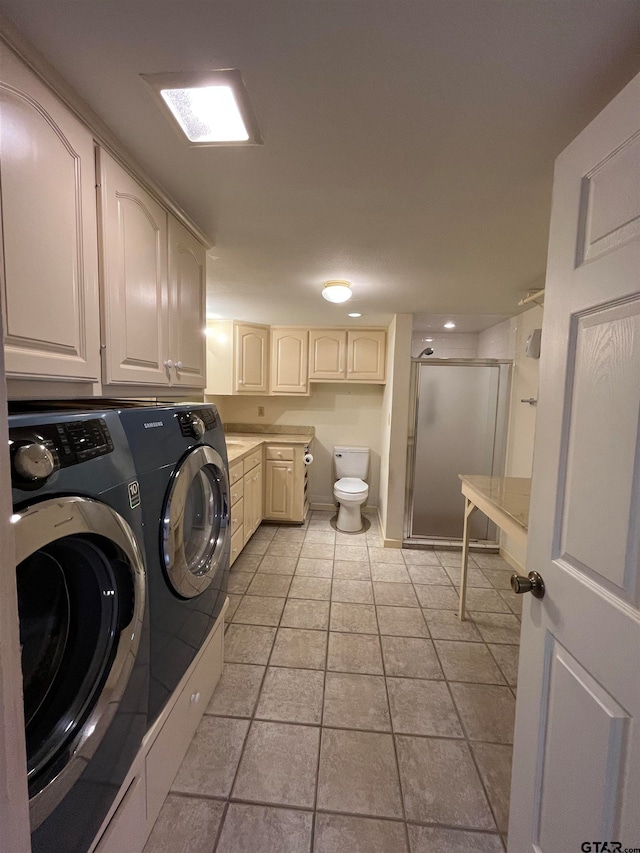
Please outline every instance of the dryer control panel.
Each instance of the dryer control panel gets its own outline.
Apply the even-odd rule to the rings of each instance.
[[[183,436],[189,438],[201,438],[205,432],[218,426],[218,421],[215,410],[202,408],[194,411],[179,411],[176,416]]]
[[[36,427],[20,427],[10,430],[9,441],[13,475],[22,483],[39,484],[56,470],[78,464],[112,452],[114,448],[112,439],[104,419],[95,419],[48,424],[40,424]]]

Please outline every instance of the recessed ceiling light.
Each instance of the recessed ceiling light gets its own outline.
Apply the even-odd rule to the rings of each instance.
[[[362,316],[362,314],[357,312],[353,312],[348,314],[348,316],[352,318],[358,318]]]
[[[342,303],[348,301],[352,295],[351,287],[348,281],[342,280],[332,280],[325,282],[322,292],[322,296],[328,301],[335,303]]]
[[[428,338],[423,339],[423,343],[424,342],[428,343],[433,342],[434,339],[430,337]]]
[[[455,326],[456,324],[450,321],[444,324],[444,328],[450,329],[455,328]]]
[[[192,145],[261,144],[262,140],[248,98],[240,73],[236,70],[220,70],[197,75],[189,74],[163,74],[141,75],[156,95],[163,107],[168,110]]]

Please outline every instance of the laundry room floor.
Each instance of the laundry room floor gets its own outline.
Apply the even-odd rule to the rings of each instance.
[[[145,848],[145,853],[415,853],[502,853],[506,846],[521,603],[508,586],[512,569],[496,554],[471,555],[467,599],[469,619],[461,624],[457,618],[459,552],[383,549],[375,519],[366,534],[337,534],[329,525],[330,513],[313,512],[303,528],[263,524],[246,546],[230,573],[224,672]]]

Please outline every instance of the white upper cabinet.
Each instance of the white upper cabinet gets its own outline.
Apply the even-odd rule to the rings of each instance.
[[[169,213],[169,259],[170,355],[173,361],[172,383],[193,387],[204,387],[206,383],[205,376],[205,299],[206,277],[206,252],[204,246]]]
[[[340,381],[346,378],[346,350],[347,332],[343,329],[311,329],[309,336],[309,350],[310,354],[309,375],[309,380]]]
[[[94,142],[91,134],[41,80],[3,44],[0,71],[0,138],[2,239],[0,243],[0,266],[6,369],[9,378],[36,378],[93,381],[99,380],[100,366],[97,239],[95,195]]]
[[[268,393],[268,352],[269,328],[252,324],[234,323],[235,372],[235,393]]]
[[[386,342],[386,332],[382,330],[349,330],[347,334],[347,380],[382,382],[385,378]]]
[[[104,380],[105,384],[126,383],[141,385],[168,385],[170,381],[168,278],[167,261],[167,213],[140,184],[105,152],[100,149],[98,162],[101,206],[102,294],[104,349]]]
[[[345,381],[381,383],[385,381],[386,333],[385,329],[361,329],[355,330],[333,329],[311,329],[310,333],[309,348],[310,354],[309,379],[313,381]]]
[[[307,329],[286,327],[271,327],[270,389],[273,394],[308,394],[308,343],[309,333]]]

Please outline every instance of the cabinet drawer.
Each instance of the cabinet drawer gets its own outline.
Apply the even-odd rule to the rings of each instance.
[[[231,507],[231,526],[232,536],[243,523],[244,515],[244,501],[242,497]]]
[[[240,472],[241,476],[237,480],[231,484],[230,491],[230,502],[232,506],[242,498],[244,493],[244,482],[242,476],[242,466]]]
[[[146,840],[146,795],[145,778],[143,774],[134,778],[93,853],[121,853],[125,850],[135,853],[142,853]]]
[[[289,446],[268,446],[265,448],[266,460],[271,460],[294,461],[294,448]]]
[[[261,463],[262,459],[262,447],[257,451],[255,451],[248,455],[244,460],[244,474],[246,474],[259,464]]]
[[[241,552],[244,544],[244,529],[242,524],[235,528],[231,538],[230,561],[230,566],[233,564]]]
[[[230,485],[235,484],[238,480],[242,478],[244,472],[244,468],[243,461],[239,460],[231,465],[229,469],[229,475]]]

